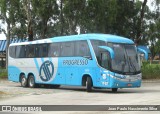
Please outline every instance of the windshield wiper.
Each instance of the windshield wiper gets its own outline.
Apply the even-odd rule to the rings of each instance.
[[[126,64],[126,58],[124,54],[124,63],[122,63],[122,71],[124,72]]]

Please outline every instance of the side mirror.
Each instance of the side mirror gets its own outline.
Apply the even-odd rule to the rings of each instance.
[[[139,67],[142,67],[142,63],[141,56],[138,52],[138,59]]]
[[[110,53],[111,59],[114,59],[115,56],[114,51],[113,49],[107,46],[100,46],[98,47],[106,50]]]
[[[140,48],[137,48],[138,52],[144,53],[145,59],[146,60],[148,60],[148,53],[144,50]]]

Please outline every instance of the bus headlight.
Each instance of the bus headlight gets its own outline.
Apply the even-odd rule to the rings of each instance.
[[[121,74],[121,78],[124,79],[127,77],[123,75],[122,76]]]
[[[107,76],[104,72],[102,75],[103,80],[104,79],[106,79],[106,75]]]
[[[142,79],[142,74],[141,73],[137,75],[138,79]]]
[[[116,79],[117,78],[124,79],[126,78],[126,76],[118,74],[115,74]]]

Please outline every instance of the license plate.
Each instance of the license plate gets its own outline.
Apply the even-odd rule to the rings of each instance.
[[[132,84],[127,84],[128,87],[132,86]]]

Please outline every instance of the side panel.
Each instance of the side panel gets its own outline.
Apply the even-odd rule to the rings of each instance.
[[[10,58],[8,70],[9,77],[9,80],[19,82],[19,77],[20,73],[25,73],[26,77],[27,77],[29,73],[33,73],[34,74],[36,83],[45,84],[58,84],[77,85],[81,85],[82,83],[82,76],[86,74],[90,75],[92,78],[94,86],[96,83],[96,73],[94,63],[94,61],[83,57],[62,57],[60,58],[36,58],[18,59],[14,59]]]
[[[54,78],[50,84],[63,84],[61,85],[66,84],[65,80],[66,80],[65,68],[59,67],[58,68],[57,73],[55,78]]]
[[[19,77],[20,73],[24,73],[26,76],[27,77],[29,73],[33,73],[33,74],[35,78],[35,82],[41,84],[58,84],[77,85],[81,85],[82,83],[82,76],[87,74],[91,76],[93,82],[93,86],[96,86],[97,81],[96,78],[97,75],[96,70],[99,69],[99,68],[96,63],[93,50],[91,44],[89,40],[86,42],[88,42],[92,57],[92,59],[90,59],[83,57],[78,56],[76,57],[57,57],[51,58],[53,57],[39,58],[22,58],[14,59],[10,57],[9,58],[9,64],[8,68],[9,80],[19,82]]]
[[[96,69],[97,78],[96,76],[97,82],[96,87],[101,87],[110,88],[110,80],[109,71],[102,68],[98,68],[100,69]]]
[[[8,80],[10,81],[19,82],[19,75],[21,72],[21,71],[18,67],[14,66],[8,66]]]
[[[77,67],[73,67],[71,68],[67,68],[65,69],[66,77],[66,84],[71,85],[80,85],[79,82],[81,76],[79,76],[78,69]]]
[[[34,73],[32,74],[36,77],[35,78],[36,83],[52,83],[53,79],[56,77],[58,66],[58,58],[30,58],[24,59],[26,58],[20,59],[22,58],[17,59],[9,58],[10,60],[9,59],[8,74],[9,75],[8,78],[9,80],[18,82],[19,80],[19,76],[21,72],[25,73],[26,77],[27,77],[29,73]],[[64,82],[61,80],[60,80],[60,81]],[[65,79],[64,77],[63,80]]]
[[[82,57],[62,57],[60,58],[59,59],[59,66],[63,68],[63,69],[65,69],[60,71],[58,68],[58,72],[62,73],[62,72],[65,73],[65,84],[70,85],[76,85],[80,86],[82,83],[82,76],[85,74],[90,74],[88,75],[93,76],[92,79],[93,77],[94,79],[94,74],[92,74],[93,70],[92,70],[94,66],[93,63],[95,61]]]

